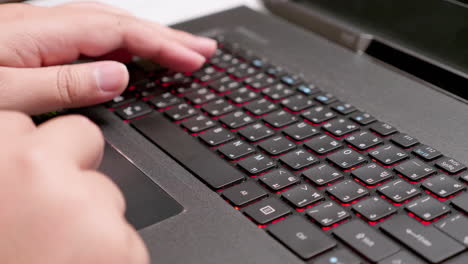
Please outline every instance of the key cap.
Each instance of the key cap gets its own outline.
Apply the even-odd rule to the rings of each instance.
[[[426,180],[422,183],[422,187],[428,190],[432,193],[441,198],[446,198],[459,192],[465,189],[465,185],[450,177],[446,175],[436,175]]]
[[[165,114],[171,118],[173,120],[178,121],[192,116],[196,114],[197,114],[197,110],[186,103],[182,103],[174,106],[169,109],[165,111]]]
[[[426,262],[424,262],[418,258],[409,253],[405,251],[401,251],[377,263],[380,264],[423,264]]]
[[[248,206],[244,209],[244,213],[258,224],[264,225],[290,213],[290,209],[282,202],[275,198],[268,198]]]
[[[350,116],[350,119],[360,124],[361,125],[367,125],[372,123],[376,121],[376,120],[374,117],[367,113],[360,112],[356,112]]]
[[[270,155],[275,156],[275,155],[279,155],[288,151],[295,148],[297,146],[293,142],[283,136],[276,136],[274,137],[266,140],[259,143],[258,146],[260,148]]]
[[[296,91],[297,90],[302,93],[306,95],[311,95],[319,92],[319,90],[315,85],[309,84],[300,84],[296,87]]]
[[[247,181],[238,185],[236,185],[227,189],[222,192],[222,196],[236,206],[243,206],[266,196],[267,196],[267,192],[257,184],[251,181]]]
[[[378,192],[395,203],[402,203],[422,193],[414,186],[401,179],[397,179],[382,186],[378,188]]]
[[[239,130],[238,133],[243,137],[249,141],[251,142],[255,142],[264,139],[273,135],[274,135],[274,131],[270,128],[260,123],[255,123],[257,124],[250,125],[246,127]]]
[[[265,72],[270,75],[274,77],[276,77],[280,76],[284,72],[282,68],[278,66],[272,65],[270,65],[266,67]]]
[[[466,246],[468,246],[468,218],[461,214],[456,214],[458,215],[451,216],[443,219],[438,223],[435,226],[440,230]]]
[[[210,66],[207,67],[205,67],[197,71],[192,74],[193,77],[196,78],[202,82],[207,82],[215,80],[220,78],[225,75],[223,74],[225,73],[217,71],[216,69]]]
[[[199,105],[204,104],[210,101],[214,100],[218,98],[216,94],[212,92],[207,88],[201,88],[197,90],[186,94],[185,97],[188,100],[193,104],[195,105]]]
[[[398,215],[386,221],[381,225],[381,229],[397,240],[416,252],[428,261],[432,263],[440,263],[448,258],[457,254],[465,249],[462,245],[435,228],[431,226],[423,226],[416,221],[404,215]]]
[[[322,93],[317,95],[313,98],[317,101],[321,102],[323,104],[327,105],[332,103],[336,101],[338,101],[337,100],[334,95],[333,95],[330,93]]]
[[[291,89],[285,86],[284,84],[278,83],[263,89],[262,92],[262,94],[274,100],[280,100],[294,94],[294,91]]]
[[[358,202],[353,205],[353,210],[365,218],[369,221],[376,221],[393,214],[397,212],[396,208],[384,200],[378,197],[371,197]]]
[[[405,207],[408,211],[412,213],[421,219],[425,221],[430,221],[435,219],[440,216],[441,216],[450,212],[450,210],[448,206],[438,201],[434,198],[430,196],[425,196],[413,201],[412,201]]]
[[[413,153],[418,156],[425,160],[432,160],[436,159],[441,156],[442,156],[442,153],[439,151],[433,148],[426,145],[419,145],[419,146],[413,149]]]
[[[339,102],[337,103],[333,104],[331,108],[335,111],[343,115],[346,115],[356,111],[358,110],[353,106],[351,104]]]
[[[307,97],[301,94],[297,94],[292,96],[291,96],[281,101],[281,105],[282,105],[290,110],[294,112],[299,112],[310,107],[314,106],[314,102]]]
[[[345,135],[353,132],[359,129],[359,127],[354,123],[345,119],[341,118],[339,118],[331,121],[325,124],[324,124],[322,128],[330,133],[334,136],[337,137],[341,137]]]
[[[279,108],[278,107],[278,106],[270,101],[264,98],[263,98],[251,102],[243,107],[245,109],[256,116],[260,116],[271,112]]]
[[[240,140],[236,140],[236,141],[231,142],[220,147],[218,150],[223,156],[230,160],[236,160],[246,156],[256,151],[254,147],[244,141]]]
[[[313,138],[308,141],[306,141],[304,145],[315,152],[320,155],[323,155],[328,153],[341,147],[342,145],[339,141],[327,135],[321,135],[323,136],[318,136]]]
[[[286,200],[297,208],[302,208],[311,204],[315,203],[324,199],[324,198],[316,189],[311,186],[307,184],[301,184],[297,186],[283,192],[282,195]]]
[[[374,185],[378,184],[391,178],[393,175],[390,171],[374,163],[370,163],[363,166],[352,171],[351,175],[367,185],[373,186]]]
[[[451,204],[460,209],[466,214],[468,214],[468,193],[463,193],[452,199]]]
[[[206,131],[206,132],[199,135],[199,138],[204,142],[210,146],[217,146],[221,144],[225,143],[235,138],[233,133],[222,127],[217,127]]]
[[[296,122],[298,119],[297,117],[291,114],[284,110],[279,110],[281,111],[274,112],[264,117],[263,118],[264,121],[270,125],[275,128],[280,128],[291,124]]]
[[[355,148],[361,151],[364,151],[368,149],[376,146],[383,143],[383,140],[379,137],[367,131],[362,131],[364,132],[359,132],[349,136],[345,139],[346,142],[351,145]]]
[[[244,81],[245,84],[250,86],[253,88],[258,90],[270,85],[274,84],[276,81],[275,79],[271,77],[264,73],[257,73],[257,74],[247,78]]]
[[[182,102],[182,100],[174,95],[168,92],[166,92],[161,95],[154,97],[148,100],[149,102],[157,108],[160,109],[168,107]]]
[[[258,98],[259,94],[245,87],[242,87],[226,95],[227,98],[233,102],[237,104],[243,104]]]
[[[300,170],[304,168],[312,165],[318,162],[319,160],[311,153],[302,148],[295,150],[288,153],[280,157],[280,161],[285,164],[293,170]]]
[[[394,169],[396,172],[412,181],[417,181],[421,179],[429,176],[435,173],[436,171],[434,168],[417,159],[411,159],[395,166]]]
[[[340,206],[334,202],[328,201],[319,204],[311,208],[306,211],[306,214],[313,219],[323,227],[329,227],[350,217],[350,214]]]
[[[108,107],[115,108],[128,104],[135,102],[137,99],[132,93],[128,92],[125,92],[120,95],[115,97],[110,101],[106,103],[107,108]]]
[[[256,68],[251,66],[247,63],[240,63],[240,64],[227,68],[226,71],[227,73],[232,75],[233,76],[237,79],[242,79],[252,75],[256,73],[257,71],[257,69]]]
[[[394,145],[384,145],[374,150],[370,151],[369,155],[374,159],[386,166],[390,166],[391,165],[407,158],[408,158],[408,154]]]
[[[193,133],[197,133],[203,131],[204,131],[215,126],[216,124],[215,122],[204,115],[198,115],[181,122],[181,125],[189,131],[189,132]]]
[[[315,260],[314,260],[313,264],[360,264],[361,262],[360,258],[359,258],[347,250],[343,249],[339,249],[329,253],[322,255]],[[396,263],[391,263],[394,264]],[[403,264],[405,263],[400,263]]]
[[[336,246],[336,242],[320,230],[304,219],[298,216],[292,216],[275,224],[268,228],[268,230],[271,234],[299,256],[304,259],[309,259]]]
[[[293,175],[286,170],[284,169],[277,169],[263,175],[259,177],[259,181],[265,185],[269,188],[274,191],[277,191],[283,189],[299,182],[300,180],[299,178]]]
[[[251,65],[257,68],[262,68],[264,67],[266,63],[265,60],[258,58],[256,58],[251,61]]]
[[[203,87],[201,84],[192,82],[192,83],[181,84],[175,85],[177,86],[171,85],[170,89],[175,93],[180,96],[182,96],[185,94],[197,91],[197,90],[202,88]]]
[[[318,165],[313,167],[302,172],[302,175],[310,181],[319,186],[323,186],[330,183],[342,178],[343,178],[343,174],[334,168],[327,164],[320,164]]]
[[[254,118],[242,111],[236,111],[234,112],[226,115],[219,118],[219,121],[231,129],[236,129],[250,124],[254,122],[255,120]]]
[[[214,153],[200,143],[168,120],[161,113],[153,112],[153,113],[140,119],[132,121],[131,125],[152,141],[160,148],[166,151],[169,155],[182,164],[191,172],[205,182],[214,189],[222,188],[244,179],[242,173],[228,164]]]
[[[461,171],[466,169],[466,166],[453,158],[445,157],[440,159],[435,163],[436,166],[440,168],[444,171],[450,174],[455,174]]]
[[[142,102],[137,102],[135,103],[125,107],[116,109],[115,113],[123,119],[128,120],[143,116],[148,114],[152,112],[153,111],[146,103]]]
[[[465,173],[458,178],[466,184],[468,184],[468,173]]]
[[[294,86],[299,84],[299,83],[303,81],[299,75],[288,74],[284,74],[280,79],[281,82],[289,86]]]
[[[319,133],[318,129],[317,129],[311,125],[305,122],[301,122],[294,124],[284,129],[283,132],[285,134],[294,140],[299,141],[309,138],[318,134]]]
[[[365,162],[366,162],[366,158],[357,152],[351,149],[347,148],[344,149],[340,150],[339,150],[327,156],[327,160],[331,162],[343,170],[345,170],[350,169],[359,165]]]
[[[382,136],[388,136],[397,132],[396,128],[386,123],[382,122],[379,121],[370,126],[370,130],[371,130],[377,133]]]
[[[223,115],[231,112],[235,110],[235,107],[224,99],[218,99],[216,100],[208,103],[202,106],[201,109],[206,112],[211,116],[215,116],[215,117]]]
[[[226,93],[226,92],[235,90],[242,87],[241,83],[234,80],[228,76],[225,76],[221,78],[212,82],[208,85],[208,87],[218,93]]]
[[[400,250],[400,247],[395,243],[383,235],[362,222],[357,220],[355,220],[348,223],[346,223],[334,229],[332,233],[349,246],[371,261],[375,262],[379,261],[396,253]]]
[[[351,180],[345,180],[330,186],[332,187],[328,187],[326,191],[342,203],[349,203],[363,197],[368,195],[369,193],[366,189],[357,183]]]
[[[258,174],[262,172],[272,168],[275,167],[275,162],[269,158],[262,154],[259,154],[252,156],[242,160],[238,162],[238,165],[249,173],[253,175]]]
[[[317,106],[319,107],[314,107],[303,112],[302,112],[301,116],[307,120],[316,124],[319,124],[323,122],[327,121],[336,117],[336,114],[327,108],[322,106]]]
[[[403,148],[409,148],[418,144],[419,144],[419,141],[416,139],[406,134],[402,133],[399,133],[397,134],[391,138],[391,141],[397,145]]]

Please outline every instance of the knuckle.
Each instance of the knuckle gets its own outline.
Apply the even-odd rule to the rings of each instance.
[[[61,102],[62,102],[66,105],[70,105],[74,103],[78,96],[78,89],[76,89],[80,87],[81,78],[78,74],[71,70],[71,68],[67,66],[58,66],[56,81],[56,85],[57,93]]]

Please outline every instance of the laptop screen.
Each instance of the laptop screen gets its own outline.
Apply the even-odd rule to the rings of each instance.
[[[438,62],[452,69],[468,75],[468,0],[415,0],[399,1],[377,0],[294,0],[300,3],[312,6],[316,10],[338,17],[367,33],[374,35],[378,38],[383,39],[402,46],[425,57]]]

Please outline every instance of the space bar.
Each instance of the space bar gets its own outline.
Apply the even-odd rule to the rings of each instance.
[[[244,177],[240,171],[230,165],[189,135],[179,127],[171,122],[159,113],[153,113],[145,117],[131,122],[132,126],[162,149],[183,166],[210,186],[215,189],[219,189],[243,179]]]

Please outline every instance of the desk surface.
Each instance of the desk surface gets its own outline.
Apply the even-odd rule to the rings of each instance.
[[[226,9],[241,5],[245,5],[258,10],[262,9],[262,4],[257,0],[174,0],[100,0],[100,2],[111,4],[127,10],[140,17],[158,22],[166,25],[173,24]],[[77,1],[75,0],[31,0],[30,3],[45,6],[57,5],[63,3]]]

